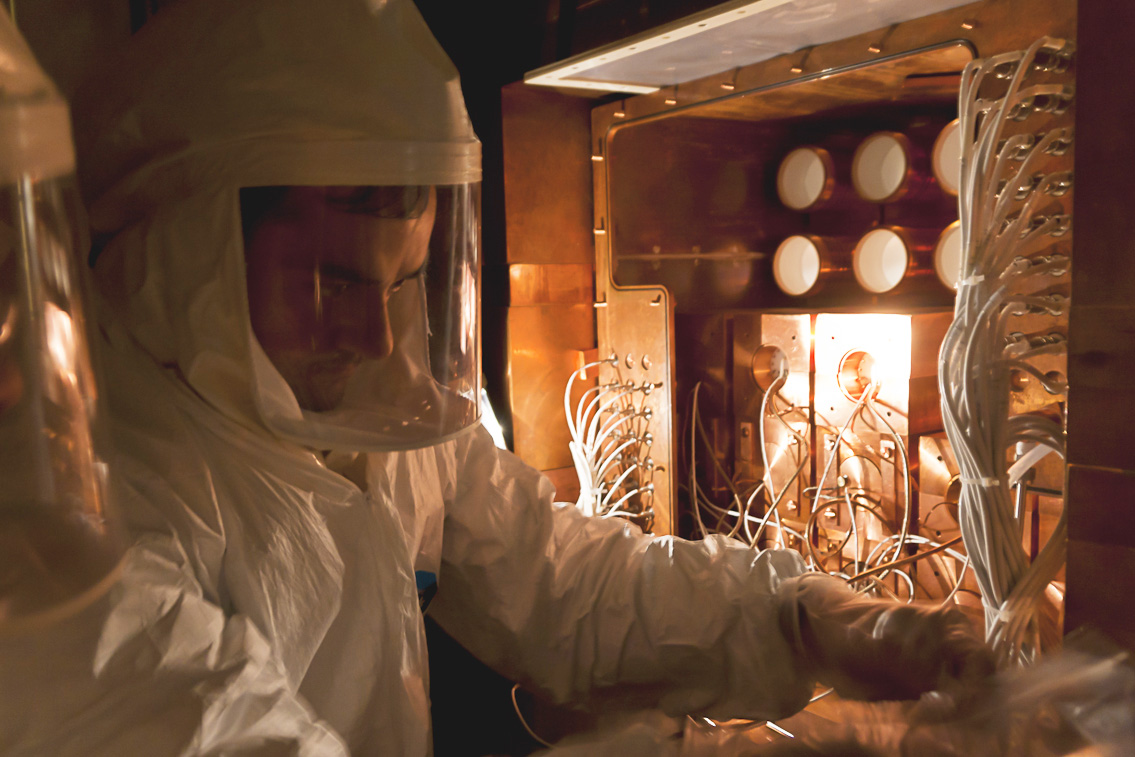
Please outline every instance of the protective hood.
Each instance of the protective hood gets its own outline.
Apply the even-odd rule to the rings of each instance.
[[[480,181],[480,147],[465,111],[456,72],[410,0],[185,0],[162,11],[77,92],[74,107],[80,179],[96,237],[106,240],[95,266],[111,339],[132,339],[157,362],[174,371],[211,405],[241,423],[319,449],[383,450],[431,444],[470,427],[477,413],[455,413],[453,404],[439,414],[460,418],[435,434],[422,434],[411,443],[385,435],[357,413],[313,413],[301,410],[291,390],[259,346],[250,324],[238,190],[245,187],[418,185],[468,187]],[[419,342],[392,360],[400,376],[428,375],[422,333],[435,330],[433,320],[404,335]],[[447,395],[448,387],[441,385],[411,392],[419,404]],[[464,363],[476,358],[477,338],[466,338]],[[459,223],[477,226],[467,211]],[[370,417],[383,417],[384,407],[376,407]]]
[[[75,160],[66,103],[40,67],[6,12],[0,22],[0,182],[6,185],[15,183],[25,175],[40,180],[59,178],[73,173]]]

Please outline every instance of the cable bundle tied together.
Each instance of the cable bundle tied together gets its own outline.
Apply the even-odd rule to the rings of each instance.
[[[1063,565],[1067,535],[1063,513],[1043,550],[1031,564],[1021,545],[1022,526],[1014,514],[1005,452],[1019,442],[1032,442],[1064,456],[1064,438],[1058,423],[1042,416],[1009,416],[1009,371],[1018,370],[1034,376],[1049,391],[1063,391],[1066,387],[1026,362],[1036,351],[1006,354],[1004,337],[1009,316],[1029,314],[1061,315],[1067,303],[1062,295],[1013,295],[1009,283],[1013,276],[1063,272],[1048,265],[1009,274],[1021,249],[1048,236],[1061,236],[1070,229],[1069,215],[1040,213],[1040,202],[1065,192],[1069,173],[1052,173],[1039,178],[1035,168],[1046,156],[1063,154],[1073,137],[1070,128],[1054,128],[1039,136],[1028,132],[1001,138],[1009,120],[1023,120],[1032,110],[1053,112],[1045,103],[1070,100],[1070,87],[1048,84],[1025,86],[1030,71],[1045,70],[1042,59],[1071,56],[1070,43],[1045,36],[1025,50],[971,62],[964,71],[959,105],[962,139],[960,210],[963,253],[954,321],[943,342],[938,369],[944,427],[957,458],[962,485],[959,508],[961,530],[981,591],[988,637],[1004,660],[1030,661],[1039,650],[1037,617],[1044,590]],[[998,98],[983,98],[981,89],[994,79],[1007,79],[1007,90]],[[1054,339],[1042,346],[1047,351],[1064,348]]]
[[[648,383],[637,386],[632,382],[623,383],[617,379],[605,384],[599,383],[583,392],[573,413],[570,394],[576,381],[584,379],[590,369],[609,364],[618,373],[618,356],[589,363],[573,372],[565,387],[564,408],[570,435],[569,448],[580,485],[580,494],[576,505],[585,515],[603,517],[621,516],[648,521],[653,514],[647,501],[654,489],[650,481],[654,473],[653,461],[643,451],[650,446],[648,429],[651,413],[649,408],[635,405],[635,396],[648,394],[654,386]]]

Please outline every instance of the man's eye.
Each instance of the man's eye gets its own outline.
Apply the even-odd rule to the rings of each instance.
[[[324,297],[335,297],[344,295],[349,290],[350,286],[349,282],[335,281],[322,281],[320,284],[320,294]]]

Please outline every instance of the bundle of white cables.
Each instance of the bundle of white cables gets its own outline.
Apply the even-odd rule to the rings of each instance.
[[[654,386],[648,383],[637,386],[632,382],[623,383],[617,379],[586,389],[573,413],[571,405],[571,393],[575,381],[584,379],[590,369],[609,364],[618,369],[618,357],[613,355],[609,358],[590,363],[573,372],[565,387],[564,402],[565,415],[571,437],[569,447],[580,484],[580,495],[576,506],[588,516],[610,517],[616,515],[635,517],[650,516],[649,510],[640,507],[633,510],[625,509],[627,505],[652,492],[654,487],[649,481],[655,470],[649,456],[639,456],[651,444],[647,426],[652,414],[650,408],[634,405],[635,395],[647,395]]]
[[[1043,37],[1026,50],[971,62],[964,70],[960,97],[961,169],[959,200],[963,253],[954,321],[943,342],[938,369],[944,425],[959,465],[962,487],[959,505],[961,532],[982,593],[988,637],[1004,659],[1028,663],[1039,652],[1037,614],[1044,591],[1064,563],[1067,535],[1064,515],[1032,564],[1022,546],[1022,525],[1013,509],[1009,488],[1049,450],[1064,456],[1062,425],[1042,415],[1009,416],[1010,371],[1026,372],[1055,394],[1064,392],[1063,381],[1042,373],[1028,362],[1033,356],[1064,349],[1061,337],[1005,339],[1011,317],[1028,314],[1062,315],[1068,305],[1063,295],[1013,295],[1017,277],[1062,273],[1067,268],[1065,255],[1023,257],[1018,253],[1070,230],[1070,217],[1065,214],[1038,214],[1041,205],[1066,192],[1072,178],[1070,172],[1035,173],[1040,161],[1065,152],[1072,140],[1071,128],[1054,128],[1041,135],[1027,132],[1001,138],[1008,122],[1026,120],[1032,113],[1065,107],[1073,94],[1070,86],[1048,83],[1025,87],[1029,75],[1052,67],[1044,62],[1069,57],[1072,46],[1063,40]],[[1010,448],[1032,448],[1010,470],[1006,460]],[[986,99],[980,96],[999,80],[1008,80],[1003,95]]]

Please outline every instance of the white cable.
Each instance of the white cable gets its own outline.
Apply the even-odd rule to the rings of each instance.
[[[1038,139],[1025,132],[1000,141],[1007,117],[1028,114],[1036,96],[1070,97],[1070,90],[1046,85],[1042,88],[1022,86],[1038,50],[1044,47],[1062,49],[1064,42],[1044,37],[1025,51],[973,62],[964,70],[959,109],[963,143],[959,203],[962,231],[963,261],[954,322],[943,341],[939,374],[944,426],[958,462],[962,491],[958,501],[959,523],[985,608],[987,633],[1004,655],[1026,660],[1035,650],[1028,647],[1035,636],[1037,603],[1061,559],[1064,540],[1063,517],[1042,553],[1030,566],[1021,545],[1007,487],[1046,453],[1037,448],[1023,457],[1010,476],[1006,471],[1005,452],[1018,441],[1033,441],[1058,450],[1063,447],[1060,433],[1038,422],[1013,422],[1008,419],[1008,378],[1010,368],[1031,374],[1047,389],[1063,391],[1063,383],[1049,378],[1026,360],[1065,349],[1057,340],[1012,345],[1006,356],[1003,337],[1006,318],[1031,311],[1059,315],[1067,309],[1064,298],[1042,295],[1008,297],[1001,277],[1011,269],[1015,275],[1029,269],[1031,263],[1014,263],[1025,247],[1046,236],[1065,234],[1071,225],[1068,215],[1036,215],[1042,204],[1067,190],[1068,172],[1052,172],[1037,182],[1034,170],[1056,144],[1071,141],[1069,129],[1053,129]],[[995,99],[978,99],[987,75],[1013,68],[1005,94]],[[1066,269],[1066,261],[1058,260],[1041,271]]]

